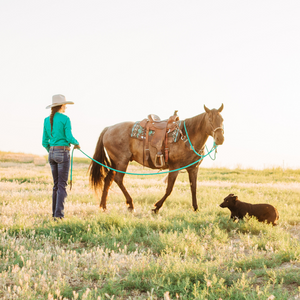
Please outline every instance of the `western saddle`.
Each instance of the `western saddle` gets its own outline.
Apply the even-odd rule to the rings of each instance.
[[[155,167],[162,168],[168,161],[168,154],[169,150],[168,145],[168,133],[174,131],[178,126],[176,122],[179,121],[179,117],[177,115],[177,109],[173,115],[169,117],[170,118],[166,120],[162,120],[156,115],[152,114],[148,115],[148,118],[141,121],[140,126],[144,128],[145,134],[145,157],[147,161],[150,155],[149,144],[149,140],[151,146],[157,149],[157,151],[154,162]],[[149,132],[150,130],[155,132],[152,136],[149,136]],[[163,146],[164,148],[165,155],[163,155]]]

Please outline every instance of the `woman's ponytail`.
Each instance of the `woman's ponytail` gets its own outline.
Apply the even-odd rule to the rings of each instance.
[[[59,111],[62,106],[63,105],[59,105],[59,106],[52,107],[51,110],[50,118],[51,130],[51,135],[52,137],[53,122],[54,117],[55,113]]]

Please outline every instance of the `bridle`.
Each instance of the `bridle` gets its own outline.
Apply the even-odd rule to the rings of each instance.
[[[223,135],[224,133],[224,128],[220,126],[221,127],[217,127],[213,130],[212,131],[212,136],[215,140],[215,135],[216,131],[221,130],[222,130]],[[209,119],[210,126],[213,128],[213,126],[211,120]]]
[[[224,135],[224,131],[223,127],[218,127],[214,129],[213,132],[213,138],[215,133],[217,130],[222,130],[222,131]]]
[[[213,132],[212,136],[214,140],[215,143],[215,132],[218,130],[222,130],[223,135],[224,134],[224,130],[223,127],[218,127],[214,129]],[[211,124],[210,124],[211,126],[213,125]],[[217,148],[216,151],[217,153]]]

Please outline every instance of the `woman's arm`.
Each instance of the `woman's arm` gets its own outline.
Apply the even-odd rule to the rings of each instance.
[[[66,138],[68,143],[75,145],[79,145],[79,142],[73,137],[72,132],[71,126],[71,122],[69,118],[68,117],[65,125],[65,132]]]
[[[44,122],[43,136],[42,141],[43,148],[44,146],[49,153],[50,145],[50,137],[47,132],[46,127],[46,119]]]

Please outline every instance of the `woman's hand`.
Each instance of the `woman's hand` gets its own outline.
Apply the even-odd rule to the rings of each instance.
[[[74,149],[80,149],[80,145],[78,145],[80,144],[76,145],[75,144]]]

